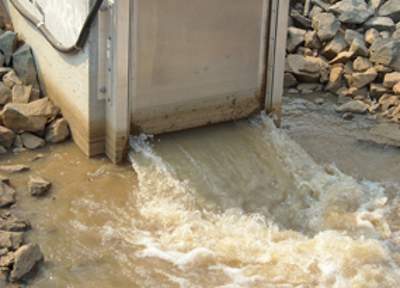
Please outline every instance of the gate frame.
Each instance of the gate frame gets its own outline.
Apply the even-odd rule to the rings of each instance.
[[[130,39],[134,10],[134,6],[130,0],[115,1],[110,10],[110,20],[105,17],[99,19],[99,23],[103,21],[111,21],[111,28],[106,34],[107,40],[102,41],[99,36],[98,46],[99,54],[98,59],[99,63],[98,82],[106,86],[98,88],[104,92],[106,101],[105,134],[105,147],[106,155],[115,163],[119,163],[124,160],[126,154],[131,126],[130,119],[131,115],[130,110],[133,87],[129,80],[132,66],[134,60],[130,51],[132,47]],[[266,56],[265,77],[265,111],[270,114],[279,121],[281,117],[281,107],[283,92],[283,86],[289,9],[289,0],[271,0],[269,10],[268,35],[265,40],[267,52]]]

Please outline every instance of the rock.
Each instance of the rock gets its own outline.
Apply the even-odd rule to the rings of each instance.
[[[314,5],[309,14],[309,18],[312,19],[318,14],[323,13],[324,10],[319,7],[320,6]],[[327,10],[329,7],[328,5]]]
[[[28,186],[30,192],[32,196],[39,197],[43,196],[49,191],[51,187],[51,183],[48,181],[40,177],[35,176],[35,177],[32,176],[29,181]]]
[[[322,8],[321,11],[323,10],[324,11],[328,11],[330,7],[330,5],[323,0],[312,0],[312,3],[316,5],[314,7],[318,6],[318,7]]]
[[[20,247],[23,243],[24,241],[24,237],[23,233],[16,232],[0,231],[0,248],[5,248],[11,250],[15,250]]]
[[[354,117],[353,113],[349,112],[347,112],[343,114],[342,117],[343,119],[349,121],[353,119]]]
[[[344,52],[340,52],[334,59],[332,59],[329,63],[333,65],[334,64],[338,64],[342,63],[343,64],[351,60],[354,56],[354,51],[342,51]]]
[[[3,82],[0,82],[0,105],[4,105],[8,103],[11,99],[11,90],[6,86],[5,86]]]
[[[333,92],[337,91],[341,86],[342,88],[342,78],[344,70],[344,69],[343,65],[339,64],[332,67],[330,73],[329,81],[327,85],[326,90],[332,91]]]
[[[305,47],[312,49],[316,49],[319,50],[322,46],[317,34],[315,31],[307,31],[304,37],[305,43]]]
[[[7,154],[8,150],[3,146],[0,145],[0,155],[2,155]]]
[[[35,89],[39,89],[39,85],[37,76],[37,72],[35,63],[30,46],[26,44],[18,49],[13,55],[13,67],[19,77],[25,85],[31,85]]]
[[[366,31],[365,36],[364,38],[366,43],[369,43],[367,44],[372,45],[376,40],[380,38],[380,34],[379,33],[376,29],[372,28]]]
[[[3,54],[5,58],[5,63],[8,67],[9,63],[10,65],[11,57],[16,47],[17,41],[17,35],[15,32],[7,31],[6,32],[0,35],[0,50]]]
[[[382,85],[383,84],[371,83],[370,86],[370,96],[374,99],[378,99],[383,95],[390,92],[390,90]]]
[[[370,48],[370,61],[377,64],[381,64],[387,66],[389,66],[397,70],[400,70],[400,41],[395,39],[379,39],[373,43]]]
[[[392,38],[395,39],[400,39],[400,29],[398,29],[392,34]]]
[[[16,74],[14,70],[11,70],[3,76],[3,81],[4,85],[8,87],[10,89],[12,89],[14,85],[19,84],[17,85],[21,85],[23,84],[19,77]]]
[[[314,101],[315,104],[319,105],[323,105],[325,102],[326,101],[322,98],[316,98]]]
[[[381,3],[385,0],[369,0],[369,7],[375,10],[376,10],[383,4]]]
[[[361,56],[368,57],[369,55],[369,51],[364,42],[365,41],[355,38],[357,39],[354,39],[350,47],[349,51],[352,52],[353,52],[354,56]]]
[[[15,195],[16,193],[14,189],[10,186],[6,184],[1,182],[0,185],[0,208],[8,207],[9,206],[15,203]]]
[[[31,226],[30,225],[29,221],[21,219],[12,214],[8,211],[5,211],[0,213],[0,230],[2,231],[19,232],[23,232],[29,230]]]
[[[391,33],[388,31],[382,31],[379,33],[382,39],[389,39],[391,37]]]
[[[353,63],[353,70],[357,72],[362,72],[367,70],[370,68],[372,68],[372,64],[367,58],[361,57],[360,56],[356,58]]]
[[[336,35],[340,28],[340,23],[333,14],[329,13],[319,13],[321,14],[316,14],[312,19],[312,23],[313,29],[317,32],[318,36],[321,41],[326,41],[331,39]]]
[[[304,16],[296,10],[295,9],[291,9],[290,11],[290,15],[293,20],[294,20],[295,24],[296,24],[302,28],[306,29],[310,29],[312,27],[311,22],[311,20]]]
[[[298,82],[297,81],[293,74],[291,73],[286,72],[284,75],[284,87],[286,88],[290,88],[296,86]],[[52,137],[51,138],[49,134],[49,139],[53,138]]]
[[[393,91],[396,95],[400,95],[400,82],[399,82],[393,86]]]
[[[15,259],[14,265],[9,278],[13,281],[19,280],[31,271],[37,263],[43,260],[43,255],[38,245],[34,244],[29,244],[21,247],[16,251],[14,255]]]
[[[69,128],[68,123],[64,118],[59,118],[54,121],[48,126],[46,130],[46,134],[45,138],[47,142],[55,144],[55,143],[59,143],[65,141],[70,136],[70,132]]]
[[[287,49],[290,53],[295,51],[297,47],[305,41],[305,37],[306,31],[295,27],[289,27],[288,30],[288,38]]]
[[[331,59],[335,57],[341,52],[345,50],[348,46],[348,44],[345,40],[345,39],[341,34],[337,34],[325,47],[322,51],[321,54],[326,57],[326,58]]]
[[[390,17],[395,21],[397,22],[400,21],[400,8],[399,1],[397,0],[389,0],[381,6],[378,12],[379,15],[381,16],[385,16]]]
[[[0,172],[5,173],[11,174],[23,172],[30,170],[30,169],[28,166],[24,165],[0,165]]]
[[[37,136],[30,133],[24,133],[20,135],[23,143],[23,146],[28,149],[33,150],[37,149],[41,147],[45,146],[46,143],[45,140]]]
[[[383,65],[377,64],[379,65],[375,65],[374,67],[378,73],[384,73],[384,74],[393,72],[393,69],[390,67],[388,67]]]
[[[14,254],[11,252],[4,255],[1,257],[0,258],[0,268],[11,268],[14,263],[15,259]],[[6,286],[7,288],[10,286]]]
[[[391,73],[387,73],[384,78],[383,86],[387,88],[391,88],[400,81],[400,72],[395,72]]]
[[[373,28],[379,31],[394,31],[395,29],[395,24],[391,18],[387,17],[373,17],[367,21],[364,25],[367,29]]]
[[[0,125],[0,145],[4,146],[4,147],[9,149],[12,145],[14,142],[16,136],[14,132],[11,130],[5,127]]]
[[[357,88],[361,88],[365,86],[366,86],[372,82],[377,78],[378,74],[374,68],[371,68],[367,70],[368,71],[354,73],[348,77],[349,86]]]
[[[15,103],[25,103],[25,104],[30,102],[30,100],[32,92],[32,86],[18,85],[14,85],[14,86],[12,89],[12,102]]]
[[[381,97],[380,96],[379,102],[382,111],[386,111],[390,109],[389,108],[400,105],[400,97],[396,95],[386,94]]]
[[[340,106],[335,110],[340,113],[344,113],[348,112],[358,114],[363,114],[367,112],[369,107],[369,105],[359,100],[353,100],[355,101],[350,101]]]
[[[364,0],[342,0],[333,5],[329,9],[329,11],[339,15],[338,18],[340,22],[348,24],[362,24],[375,12],[371,9],[370,9]]]
[[[43,131],[48,120],[54,118],[59,112],[58,108],[53,105],[47,98],[43,98],[27,104],[15,103],[10,103],[5,106],[3,112],[2,117],[4,125],[9,128],[15,131],[37,132],[41,132]]]
[[[354,39],[356,39],[363,40],[364,38],[362,34],[354,30],[350,29],[346,29],[344,39],[345,37],[345,41],[350,45],[353,43]]]
[[[309,94],[314,92],[318,92],[322,91],[322,85],[317,83],[302,83],[298,85],[297,88],[298,91],[303,94]]]
[[[321,76],[319,70],[320,70],[318,65],[316,65],[315,61],[311,61],[311,57],[304,56],[296,54],[292,54],[287,56],[287,62],[290,69],[296,77],[299,80],[303,82],[318,82]]]

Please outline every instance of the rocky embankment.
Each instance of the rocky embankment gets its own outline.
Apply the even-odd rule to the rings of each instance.
[[[30,47],[18,39],[18,35],[10,29],[4,29],[5,25],[0,23],[0,52],[0,154],[17,153],[27,150],[33,150],[44,146],[48,143],[59,143],[69,138],[70,133],[67,121],[63,117],[58,108],[44,95],[40,88],[34,58]],[[30,170],[27,165],[3,165],[0,161],[0,287],[19,287],[18,284],[33,274],[37,266],[44,258],[39,246],[35,244],[27,243],[26,235],[32,227],[28,221],[20,219],[12,212],[16,202],[16,190],[13,186],[13,175]],[[39,176],[34,176],[29,179],[27,188],[33,197],[42,197],[51,189],[51,183]]]
[[[344,118],[351,118],[351,113],[370,113],[381,116],[395,122],[400,122],[400,1],[396,0],[292,0],[290,13],[287,50],[287,59],[285,77],[285,86],[291,93],[310,93],[322,91],[329,91],[341,97],[347,97],[349,101],[338,107],[337,111],[344,114]]]

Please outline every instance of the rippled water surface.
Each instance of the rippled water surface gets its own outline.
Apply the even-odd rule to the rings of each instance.
[[[38,200],[26,196],[25,183],[29,174],[14,176],[12,180],[19,189],[18,210],[29,216],[35,228],[30,238],[40,243],[46,257],[46,261],[32,287],[297,287],[400,287],[400,217],[400,209],[397,191],[388,193],[377,183],[356,181],[333,167],[320,167],[298,146],[284,134],[274,128],[269,121],[259,117],[251,120],[167,135],[154,139],[143,136],[132,139],[131,166],[115,167],[103,159],[87,160],[71,145],[59,146],[43,152],[45,158],[33,162],[29,162],[34,154],[25,153],[11,159],[13,163],[31,163],[33,171],[52,180],[55,184],[50,198]]]

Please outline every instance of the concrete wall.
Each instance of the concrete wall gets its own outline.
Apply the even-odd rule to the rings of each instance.
[[[97,45],[89,45],[81,52],[75,55],[67,55],[57,52],[44,38],[33,25],[26,20],[15,10],[10,2],[4,1],[12,19],[15,30],[31,46],[34,53],[39,73],[40,82],[45,94],[61,107],[64,115],[71,125],[74,140],[86,155],[92,156],[104,152],[104,100],[97,100],[96,93],[97,89],[91,81],[91,70],[96,61],[90,57],[96,54]],[[66,44],[74,42],[80,28],[88,10],[88,2],[81,0],[70,0],[66,1],[52,0],[38,0],[46,14],[46,23],[56,36],[63,40]],[[96,36],[93,32],[91,37]]]
[[[269,1],[265,0],[239,1],[225,0],[134,0],[133,40],[131,51],[133,55],[131,82],[133,86],[131,91],[132,113],[131,119],[134,132],[159,133],[172,131],[240,118],[264,108],[263,84],[265,80],[266,22]]]

